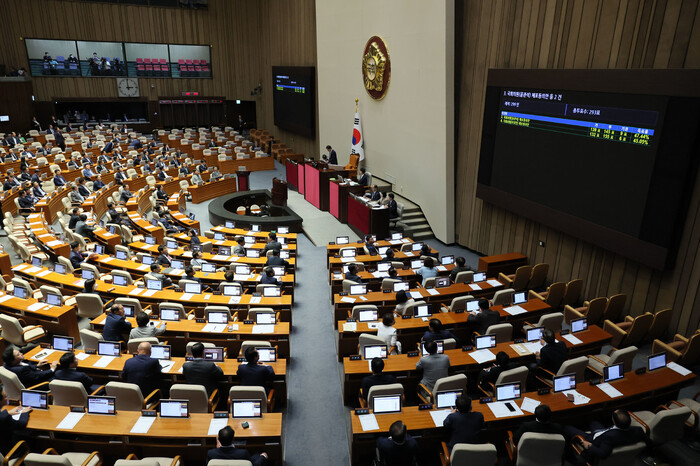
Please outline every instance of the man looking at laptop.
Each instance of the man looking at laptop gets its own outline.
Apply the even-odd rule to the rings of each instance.
[[[384,385],[396,383],[396,380],[394,376],[390,374],[384,374],[383,371],[385,365],[383,359],[379,358],[372,358],[371,365],[372,374],[363,378],[362,383],[361,397],[366,400],[370,390],[373,386],[380,385]]]
[[[425,343],[424,347],[428,355],[421,358],[416,364],[416,369],[423,370],[423,375],[418,388],[418,392],[423,394],[426,399],[430,398],[430,393],[425,393],[432,391],[437,380],[448,375],[448,371],[450,366],[450,360],[448,354],[437,354],[438,346],[436,342],[432,340]]]
[[[235,433],[232,427],[226,426],[219,431],[217,439],[217,449],[210,449],[207,453],[207,463],[214,459],[221,460],[247,460],[251,462],[253,466],[261,466],[267,463],[268,456],[265,452],[258,454],[251,455],[246,449],[242,449],[236,448],[233,444]]]
[[[239,365],[237,370],[237,374],[240,380],[240,385],[247,386],[261,386],[265,387],[267,392],[271,388],[275,375],[274,371],[272,367],[259,362],[259,354],[255,347],[248,347],[245,352],[245,356],[247,363]]]
[[[225,379],[222,369],[218,365],[211,361],[204,360],[204,351],[205,347],[202,343],[198,342],[192,345],[191,352],[194,359],[186,362],[183,366],[183,374],[188,384],[193,384],[202,385],[207,389],[207,394],[211,394],[217,386],[218,382]]]

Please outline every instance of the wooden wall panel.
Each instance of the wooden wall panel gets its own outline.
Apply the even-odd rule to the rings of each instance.
[[[669,307],[675,310],[670,332],[693,333],[700,325],[700,175],[692,195],[676,264],[672,270],[659,272],[585,242],[483,202],[475,196],[487,68],[700,68],[700,1],[693,0],[473,0],[456,3],[456,180],[456,242],[485,254],[517,251],[526,254],[532,262],[550,262],[550,280],[567,281],[573,278],[583,278],[585,298],[628,293],[627,311],[633,315]],[[546,242],[546,248],[538,247],[539,239]]]
[[[262,81],[264,94],[256,97],[258,126],[269,130],[297,151],[318,154],[318,142],[299,137],[293,137],[273,126],[271,83],[271,66],[276,64],[316,66],[315,0],[259,0],[210,0],[208,10],[196,10],[137,6],[57,0],[3,0],[0,4],[0,17],[8,19],[0,30],[0,64],[28,67],[23,37],[33,38],[211,45],[212,79],[156,79],[140,78],[141,95],[155,101],[160,96],[177,96],[183,91],[199,91],[200,95],[221,96],[229,100],[251,100],[250,92]],[[32,80],[37,100],[48,101],[55,97],[118,97],[114,78],[51,78],[37,77]]]

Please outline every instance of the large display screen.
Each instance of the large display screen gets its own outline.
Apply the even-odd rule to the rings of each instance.
[[[272,68],[273,74],[273,98],[274,124],[283,129],[308,137],[315,137],[315,92],[314,87],[315,67],[279,67],[275,66]]]
[[[685,214],[684,197],[692,186],[692,175],[696,168],[698,123],[700,119],[700,100],[657,94],[636,94],[574,90],[563,87],[525,87],[514,82],[512,86],[488,86],[485,107],[477,195],[489,202],[660,269],[668,265],[668,251],[674,249]]]

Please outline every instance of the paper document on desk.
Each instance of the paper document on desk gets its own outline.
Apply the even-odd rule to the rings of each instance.
[[[566,340],[573,345],[575,345],[583,343],[582,340],[571,334],[565,334],[567,335],[562,335],[562,338]]]
[[[343,323],[343,331],[346,332],[356,332],[357,330],[357,324],[356,322],[353,322],[349,323]]]
[[[54,240],[47,243],[48,248],[49,247],[55,247],[60,245],[63,243],[59,240]]]
[[[574,405],[576,405],[587,404],[590,400],[591,399],[581,394],[575,390],[567,390],[562,392],[565,396],[570,394],[574,396],[574,402],[573,400]]]
[[[227,260],[227,262],[235,262],[239,260],[240,258],[240,256],[229,256]]]
[[[108,366],[116,357],[110,356],[101,356],[93,365],[93,367],[104,368]]]
[[[56,351],[57,350],[49,349],[43,349],[38,353],[34,356],[31,358],[35,360],[41,361],[45,359]]]
[[[140,416],[130,431],[130,433],[139,434],[146,434],[149,430],[152,425],[157,418],[154,416]]]
[[[111,257],[107,257],[103,259],[101,259],[102,264],[103,263],[111,263],[114,259],[114,258],[110,256]]]
[[[512,306],[503,308],[504,311],[511,315],[517,315],[525,313],[527,313],[527,310],[518,305],[514,305],[516,306]]]
[[[467,285],[472,289],[470,290],[476,291],[481,290],[481,288],[478,284],[472,283]]]
[[[202,329],[203,332],[220,333],[224,331],[226,327],[226,324],[217,324],[207,323]]]
[[[44,233],[46,234],[39,235],[36,237],[40,238],[44,238],[52,236],[50,233]]]
[[[274,330],[275,326],[271,324],[260,325],[256,324],[257,325],[254,325],[252,330],[252,334],[265,334],[274,333]]]
[[[389,240],[388,242],[392,245],[397,245],[402,243],[402,240]]]
[[[440,294],[438,290],[434,288],[429,288],[431,289],[427,289],[428,294],[432,295],[433,296],[438,295]]]
[[[412,257],[416,255],[411,251],[407,251],[404,253],[406,257]]]
[[[362,301],[367,301],[368,299],[367,297],[363,296],[359,296],[359,299]]]
[[[229,300],[229,304],[239,304],[241,299],[240,296],[231,296]]]
[[[186,273],[185,272],[184,270],[172,270],[171,269],[170,274],[178,276],[182,276]]]
[[[21,264],[12,268],[13,271],[21,271],[27,267],[31,267],[29,265],[25,264]]]
[[[133,295],[135,296],[140,294],[143,289],[137,287],[128,292],[129,295]]]
[[[153,296],[153,295],[157,293],[158,290],[155,290],[151,289],[143,292],[142,296],[147,297]]]
[[[73,429],[86,413],[81,413],[71,412],[66,415],[57,426],[56,429],[64,429],[68,430]]]
[[[190,300],[194,295],[195,294],[189,293],[183,293],[181,297],[181,300]]]
[[[217,261],[224,261],[226,260],[228,256],[224,255],[217,254],[212,257],[212,260]]]
[[[339,273],[333,273],[333,279],[335,280],[339,280],[343,279],[343,274]]]
[[[36,275],[36,277],[43,277],[50,274],[52,272],[49,270],[44,270]]]
[[[606,382],[607,383],[601,383],[597,385],[597,387],[610,397],[613,398],[619,397],[623,395],[622,393],[610,384]]]
[[[517,344],[510,344],[510,347],[519,354],[522,355],[530,354],[530,351],[521,343]]]
[[[45,306],[45,303],[39,302],[31,304],[27,308],[27,310],[32,311],[37,311],[41,309]]]
[[[41,269],[40,267],[31,266],[31,267],[25,270],[24,272],[30,274],[34,274],[42,270]]]
[[[409,294],[412,298],[417,299],[421,299],[423,298],[422,294],[418,291],[410,291]]]
[[[539,341],[534,341],[536,342],[529,342],[523,343],[523,345],[529,352],[534,354],[535,353],[539,352],[543,346]]]
[[[367,325],[369,329],[377,330],[379,325],[379,323],[375,322],[371,322],[373,323],[368,323]]]
[[[669,362],[667,365],[668,368],[674,371],[683,376],[690,375],[691,371],[684,367],[674,362]]]
[[[341,297],[340,301],[346,303],[353,303],[355,302],[355,298],[351,298],[346,296],[342,297]]]
[[[150,266],[147,264],[142,264],[138,266],[137,269],[141,271],[146,271],[150,270]]]
[[[523,415],[523,411],[518,407],[515,401],[510,401],[506,402],[496,402],[488,403],[487,405],[490,409],[496,418],[500,418],[512,416]],[[511,411],[507,406],[507,404],[515,410]]]
[[[379,426],[374,414],[367,414],[365,415],[359,415],[358,417],[360,421],[363,431],[368,431],[379,430]]]
[[[249,302],[251,304],[259,304],[261,301],[261,297],[252,297]]]
[[[444,422],[444,421],[451,412],[451,410],[449,409],[441,409],[443,410],[430,411],[430,414],[436,427],[442,427]]]
[[[503,286],[502,285],[502,283],[497,280],[493,279],[489,279],[488,281],[487,279],[487,283],[493,287]]]
[[[488,349],[483,349],[481,350],[474,351],[468,354],[478,363],[481,364],[490,361],[495,360],[496,356]]]
[[[4,302],[13,298],[13,296],[11,295],[2,295],[4,296],[0,296],[0,303]]]
[[[343,257],[339,260],[344,263],[353,262],[355,261],[355,258],[353,257]]]
[[[440,265],[436,267],[438,271],[442,271],[443,272],[447,271],[447,269],[444,265]]]
[[[521,404],[521,408],[522,410],[527,412],[534,413],[535,412],[535,408],[541,404],[541,402],[537,400],[532,399],[528,397],[524,397],[522,402]]]
[[[228,418],[212,418],[209,427],[207,435],[211,436],[214,435],[218,435],[218,432],[226,426],[228,422]]]
[[[389,276],[390,275],[386,272],[373,272],[372,274],[374,278],[388,278]]]
[[[86,353],[82,352],[75,354],[75,358],[80,361],[87,359],[90,355]]]
[[[159,363],[162,369],[162,372],[170,372],[170,370],[174,367],[175,363],[175,361],[169,360],[159,360]]]
[[[251,276],[250,275],[240,274],[234,274],[234,281],[238,282],[242,281],[246,281],[250,280]]]
[[[83,287],[85,283],[85,280],[81,279],[78,279],[73,282],[73,285],[75,285],[79,287]]]

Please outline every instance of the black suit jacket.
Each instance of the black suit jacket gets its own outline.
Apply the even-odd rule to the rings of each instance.
[[[16,442],[13,434],[20,430],[25,428],[29,419],[29,413],[22,413],[17,421],[7,411],[3,410],[0,413],[0,452],[4,455],[9,452]]]
[[[271,366],[246,363],[238,366],[237,373],[240,380],[240,385],[247,386],[262,386],[267,388],[271,387],[275,374]]]
[[[281,265],[286,267],[290,264],[285,260],[278,256],[272,256],[272,255],[267,258],[265,266],[277,266]]]
[[[393,442],[392,438],[384,437],[377,438],[377,448],[380,458],[384,461],[386,466],[401,466],[412,465],[414,464],[417,447],[417,442],[407,433],[404,443],[400,445]]]
[[[89,395],[90,389],[93,383],[93,379],[86,374],[76,370],[77,369],[57,369],[55,375],[55,379],[67,381],[74,381],[79,382],[83,384]]]
[[[482,413],[473,411],[466,413],[452,413],[448,415],[443,424],[449,437],[447,444],[450,451],[456,443],[469,443],[471,444],[480,443],[480,433],[484,426],[484,418]]]
[[[126,317],[108,312],[106,317],[102,334],[105,341],[111,341],[116,342],[122,340],[122,334],[128,334],[132,328],[131,323],[124,318]]]
[[[144,397],[148,396],[152,391],[158,388],[161,375],[161,367],[157,359],[153,359],[146,355],[138,354],[125,362],[122,374],[122,379],[128,383],[133,383],[139,386]]]
[[[554,373],[556,373],[564,362],[568,359],[568,353],[566,345],[562,340],[553,344],[545,344],[540,351],[540,366]]]
[[[211,394],[217,386],[217,382],[224,379],[224,375],[222,369],[213,362],[202,359],[197,359],[186,362],[183,366],[183,374],[188,384],[194,384],[203,385],[206,389],[208,394]]]
[[[398,211],[398,205],[396,201],[392,199],[393,200],[390,200],[388,204],[389,214],[390,218],[394,218],[399,216]]]
[[[468,322],[474,324],[478,327],[477,330],[481,335],[485,334],[485,333],[489,326],[493,325],[498,324],[500,318],[500,314],[496,311],[489,309],[479,313],[475,315],[470,315],[468,318]]]
[[[616,429],[608,430],[593,440],[594,432],[586,435],[586,439],[592,443],[591,447],[587,450],[585,450],[584,457],[591,458],[607,458],[615,447],[633,444],[642,441],[648,444],[648,440],[641,427],[634,426],[626,430]]]
[[[37,198],[40,198],[46,195],[42,188],[38,187],[33,187],[32,190],[33,196]]]
[[[358,184],[362,185],[363,186],[367,186],[368,184],[368,179],[369,181],[367,174],[363,174],[359,180],[358,179]]]
[[[207,463],[211,460],[215,459],[234,460],[249,460],[255,466],[260,466],[265,464],[266,459],[258,454],[251,455],[247,450],[237,448],[233,446],[226,447],[222,447],[208,450],[207,455]]]
[[[171,266],[171,261],[168,257],[168,256],[164,254],[160,254],[157,259],[156,263],[162,266],[169,267]]]
[[[523,434],[528,433],[555,434],[563,435],[564,431],[562,424],[548,422],[544,423],[535,420],[533,421],[523,422],[515,433],[513,439],[516,446],[518,445],[519,441]]]
[[[53,379],[54,373],[51,369],[39,370],[35,364],[27,363],[26,364],[22,364],[10,366],[11,367],[5,366],[7,368],[18,376],[20,382],[27,388]]]
[[[396,383],[396,380],[394,376],[390,374],[381,373],[379,374],[374,374],[367,376],[362,379],[362,394],[365,399],[368,397],[369,391],[373,386],[380,385],[384,385]]]
[[[338,164],[336,151],[332,149],[329,155],[329,164],[337,165]]]

